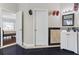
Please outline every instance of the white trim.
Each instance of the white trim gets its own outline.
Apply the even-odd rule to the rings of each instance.
[[[25,49],[30,49],[35,47],[35,45],[33,44],[29,44],[23,43],[23,46],[20,46]]]
[[[23,43],[23,46],[29,47],[30,46],[31,47],[35,45],[33,44],[29,44]]]
[[[11,46],[16,45],[16,43],[13,43],[11,44],[0,47],[0,49],[5,48]]]
[[[12,13],[17,13],[14,11],[6,8],[2,8],[0,9],[5,10]]]
[[[0,10],[0,14],[1,26],[1,48],[3,45],[3,31],[2,27],[3,29],[2,24],[2,7]]]
[[[32,10],[35,11],[39,11],[37,10],[42,11],[44,10],[45,12],[45,10],[48,11],[48,9],[39,9],[35,8],[35,9]]]
[[[25,49],[30,49],[39,48],[43,48],[54,47],[59,47],[61,45],[57,45],[45,46],[36,46],[33,44],[29,44],[23,43],[23,46],[21,46]]]
[[[35,30],[36,26],[34,25],[36,25],[35,21],[36,23],[35,18],[35,14],[36,16],[35,11],[34,9],[33,11],[33,42],[35,46],[36,44],[36,40],[35,35],[36,37]]]

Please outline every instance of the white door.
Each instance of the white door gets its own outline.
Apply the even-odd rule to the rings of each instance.
[[[20,11],[16,13],[16,43],[21,46],[22,46],[22,11]]]
[[[35,27],[36,25],[35,30],[36,36],[35,34],[36,39],[36,43],[35,41],[36,45],[48,45],[48,11],[46,10],[36,10],[35,13],[35,24],[36,22]]]

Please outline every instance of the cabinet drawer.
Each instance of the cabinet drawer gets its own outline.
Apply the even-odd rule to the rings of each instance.
[[[70,36],[72,34],[66,34],[66,36]]]

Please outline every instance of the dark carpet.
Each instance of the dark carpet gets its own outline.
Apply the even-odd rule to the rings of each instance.
[[[55,47],[43,48],[29,49],[25,49],[17,45],[13,45],[15,46],[11,46],[6,48],[0,49],[0,55],[78,55],[76,53],[66,50],[61,50],[60,47]]]

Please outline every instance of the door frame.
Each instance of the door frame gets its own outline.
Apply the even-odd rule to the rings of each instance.
[[[24,44],[24,15],[23,15],[23,11],[17,11],[22,13],[22,17],[21,18],[23,19],[21,21],[23,21],[21,22],[22,23],[21,25],[22,25],[22,28],[21,28],[22,29],[22,38],[21,39],[22,39],[22,45],[19,44],[18,45],[20,45],[22,48]],[[16,28],[16,33],[17,33],[17,28]],[[17,41],[16,41],[16,44],[17,44]],[[17,12],[16,13],[17,14]],[[16,17],[17,17],[17,16]],[[17,22],[17,21],[16,21]],[[17,40],[17,39],[16,39]]]

